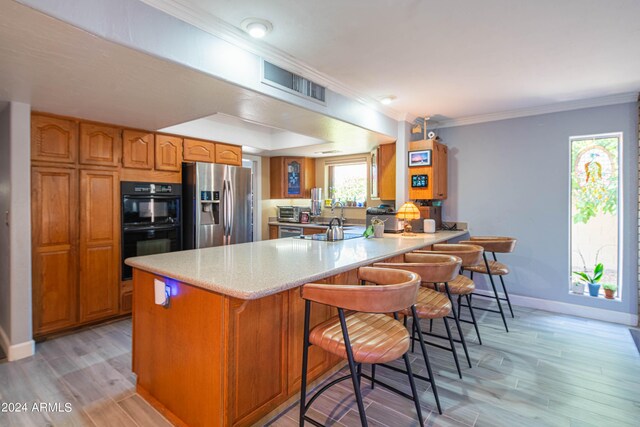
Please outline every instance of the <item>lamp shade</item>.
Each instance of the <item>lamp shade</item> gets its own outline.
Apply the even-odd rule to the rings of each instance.
[[[400,208],[395,215],[400,219],[407,220],[412,220],[420,218],[420,212],[418,208],[414,203],[410,202],[405,202]]]

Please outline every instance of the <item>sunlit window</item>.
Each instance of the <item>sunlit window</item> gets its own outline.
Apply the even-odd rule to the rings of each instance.
[[[336,201],[340,201],[350,206],[363,206],[366,200],[367,186],[367,166],[366,161],[363,161],[345,164],[336,164],[328,166],[329,178],[329,197]]]
[[[619,234],[620,224],[619,206],[620,200],[620,190],[619,186],[621,133],[594,136],[574,137],[570,138],[571,150],[571,267],[572,275],[571,291],[577,294],[581,293],[595,297],[620,298],[621,293],[619,272],[620,248]]]

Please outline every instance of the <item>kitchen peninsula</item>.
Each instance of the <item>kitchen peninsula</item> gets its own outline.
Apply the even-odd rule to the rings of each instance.
[[[252,425],[265,417],[299,391],[300,383],[304,304],[297,288],[306,283],[357,284],[357,268],[384,260],[391,260],[408,252],[465,235],[467,231],[442,231],[434,234],[420,234],[412,238],[386,234],[384,239],[357,239],[335,242],[326,242],[289,238],[131,258],[125,262],[134,268],[133,345],[133,370],[137,375],[137,391],[175,424],[221,426]],[[340,359],[312,346],[309,356],[309,379],[314,380],[340,363]],[[170,304],[165,307],[154,303],[154,279],[162,280],[170,289]],[[328,306],[312,305],[312,327],[335,314]]]

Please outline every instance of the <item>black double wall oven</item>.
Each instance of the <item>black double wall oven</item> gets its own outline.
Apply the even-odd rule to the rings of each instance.
[[[122,206],[122,280],[128,280],[132,278],[132,268],[124,264],[124,260],[131,257],[178,251],[182,249],[182,228],[181,213],[182,191],[181,184],[163,183],[121,182]]]

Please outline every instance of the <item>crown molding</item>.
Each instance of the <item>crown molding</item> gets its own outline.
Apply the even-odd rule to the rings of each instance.
[[[537,115],[588,108],[634,102],[638,102],[639,96],[637,92],[632,92],[593,98],[570,101],[506,111],[438,121],[437,128],[443,128],[468,125]]]
[[[253,39],[245,32],[208,12],[190,5],[180,0],[139,0],[146,4],[210,34],[286,69],[301,75],[337,93],[357,101],[377,111],[398,121],[404,119],[404,113],[380,104],[378,100],[360,92],[345,84],[317,70],[287,53],[267,43]]]

